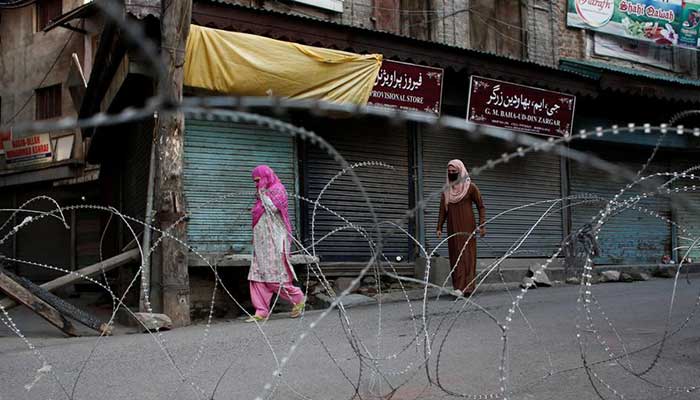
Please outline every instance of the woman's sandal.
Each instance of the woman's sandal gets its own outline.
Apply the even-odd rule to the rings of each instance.
[[[260,316],[256,314],[255,314],[246,319],[245,322],[248,323],[257,322],[265,320],[265,317]]]
[[[305,302],[301,301],[303,302],[297,303],[299,304],[294,305],[290,315],[291,318],[296,318],[300,317],[305,306]]]

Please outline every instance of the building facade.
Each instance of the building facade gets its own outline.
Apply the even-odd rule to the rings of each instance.
[[[12,127],[37,121],[50,122],[64,117],[77,115],[81,99],[86,87],[85,76],[89,76],[93,59],[94,36],[97,26],[86,20],[68,29],[51,30],[53,20],[83,4],[83,0],[56,0],[26,1],[9,0],[0,2],[0,98],[0,135],[4,144],[0,146],[0,208],[7,209],[0,213],[3,223],[11,216],[17,224],[31,212],[20,212],[15,215],[8,210],[25,206],[30,210],[49,211],[57,208],[48,198],[55,200],[61,207],[97,202],[96,183],[100,168],[84,163],[87,142],[79,129],[57,130],[27,134]],[[56,218],[50,218],[21,230],[0,247],[0,252],[10,257],[57,266],[70,270],[96,262],[99,257],[100,218],[96,212],[71,210],[65,213],[66,224]],[[57,276],[56,271],[19,263],[14,266],[22,275],[38,281],[44,281]],[[47,197],[27,203],[39,195]]]
[[[194,1],[191,23],[201,26],[359,54],[381,54],[386,61],[442,70],[439,114],[467,118],[473,77],[501,81],[503,86],[524,87],[576,100],[569,130],[594,132],[598,126],[670,123],[678,113],[698,106],[697,51],[655,46],[569,25],[571,1],[544,2],[484,1],[421,2],[388,0],[359,2],[302,0],[283,4],[276,2]],[[257,164],[267,163],[277,170],[292,194],[290,202],[297,238],[307,246],[314,241],[323,271],[331,275],[354,275],[370,255],[373,226],[358,190],[333,158],[313,144],[252,123],[192,115],[187,117],[183,161],[191,267],[240,267],[234,256],[249,254],[249,171]],[[397,124],[381,119],[290,112],[278,118],[318,133],[352,164],[361,163],[356,172],[365,184],[380,221],[396,222],[385,236],[382,259],[402,274],[413,274],[412,260],[424,256],[416,242],[430,249],[439,243],[435,235],[439,197],[447,161],[457,157],[475,169],[516,150],[511,144],[413,123]],[[588,223],[626,181],[551,153],[536,152],[473,176],[484,196],[490,220],[486,237],[478,242],[481,268],[506,254],[510,257],[501,265],[521,272],[557,252],[565,238]],[[653,215],[626,210],[610,220],[601,234],[602,252],[596,263],[612,265],[656,265],[665,256],[680,257],[678,248],[699,226],[688,203],[698,199],[689,194],[684,201],[657,195],[638,204]],[[153,137],[153,121],[92,130],[88,161],[100,164],[103,202],[122,205],[129,215],[145,218],[149,155]],[[142,106],[158,84],[137,48],[121,36],[117,25],[107,22],[98,34],[99,44],[80,114],[84,118],[97,111],[117,112],[129,106]],[[647,161],[661,135],[622,135],[573,141],[570,146],[636,171]],[[665,135],[649,173],[693,167],[699,144],[692,135]],[[160,34],[158,1],[125,2],[125,13],[157,42]],[[95,15],[94,4],[60,17],[58,26],[89,20]],[[125,239],[116,234],[113,251],[118,252]],[[424,203],[424,208],[404,219],[406,211]],[[185,87],[186,94],[202,94],[197,88]],[[687,118],[682,124],[694,127],[699,121]],[[321,209],[313,201],[321,195]],[[447,254],[444,245],[437,253]],[[576,204],[572,197],[586,200]]]

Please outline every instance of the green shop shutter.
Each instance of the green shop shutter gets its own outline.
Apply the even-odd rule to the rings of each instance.
[[[289,192],[289,209],[292,226],[296,226],[297,195],[297,185],[295,141],[293,137],[264,127],[240,123],[186,119],[184,184],[188,211],[192,214],[188,224],[188,244],[199,252],[209,254],[219,254],[227,252],[252,252],[250,244],[252,238],[250,210],[255,200],[255,186],[250,173],[259,164],[267,164],[275,171]]]
[[[560,158],[556,155],[543,152],[533,152],[522,158],[515,159],[471,177],[480,190],[487,212],[487,220],[509,209],[546,200],[561,199],[561,173]],[[423,198],[429,200],[425,206],[424,216],[427,244],[430,252],[439,242],[435,234],[439,215],[440,194],[436,195],[445,183],[446,168],[449,160],[461,158],[468,170],[486,165],[488,159],[499,159],[503,153],[511,153],[513,149],[496,140],[486,139],[475,141],[468,140],[463,132],[442,130],[423,133],[423,174],[424,178]],[[501,257],[530,229],[553,203],[543,203],[504,214],[486,225],[487,237],[477,239],[478,257]],[[513,257],[549,257],[560,247],[563,236],[561,205],[555,205],[552,212],[539,223]],[[439,254],[446,256],[448,252],[447,242],[439,249]],[[474,209],[475,217],[478,223],[478,210]],[[447,232],[447,223],[442,230]]]

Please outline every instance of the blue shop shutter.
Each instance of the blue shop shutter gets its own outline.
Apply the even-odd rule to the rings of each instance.
[[[693,244],[700,236],[700,169],[690,170],[698,165],[695,154],[679,153],[671,162],[670,172],[682,173],[688,171],[686,177],[675,180],[671,187],[680,191],[672,195],[675,216],[675,220],[679,226],[677,230],[677,246],[679,246],[678,255],[682,257],[686,256],[691,258],[695,262],[700,261],[700,242]]]
[[[646,264],[659,262],[664,255],[671,255],[671,225],[662,218],[671,218],[671,203],[668,196],[655,196],[644,199],[636,204],[637,209],[628,208],[608,219],[599,235],[599,242],[601,255],[594,261],[598,264]],[[590,195],[602,197],[608,201],[630,182],[591,167],[579,163],[571,162],[571,194],[576,195]],[[606,205],[605,201],[580,203],[572,206],[572,231],[579,229],[599,213]],[[634,173],[638,171],[646,160],[632,151],[627,155],[610,152],[597,151],[594,153],[606,160],[625,168]],[[667,163],[654,162],[643,175],[649,175],[667,170]],[[636,186],[622,196],[622,201],[653,189]],[[666,181],[662,178],[649,181],[655,187]]]
[[[292,136],[263,127],[241,123],[188,119],[186,123],[184,184],[188,210],[192,213],[188,225],[188,242],[200,253],[211,254],[251,252],[250,242],[252,237],[250,209],[254,203],[255,187],[251,177],[252,168],[265,163],[275,170],[289,192],[289,208],[292,226],[296,226],[297,201],[293,195],[297,193],[296,176],[296,159],[295,142]]]

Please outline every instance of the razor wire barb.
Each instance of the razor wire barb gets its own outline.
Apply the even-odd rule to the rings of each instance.
[[[285,351],[277,351],[265,329],[268,322],[254,324],[274,361],[274,368],[257,398],[270,399],[283,384],[299,397],[313,399],[291,386],[285,378],[285,370],[305,339],[314,338],[320,342],[326,355],[353,388],[354,396],[361,397],[362,376],[369,369],[372,383],[370,392],[391,397],[423,369],[430,385],[434,384],[445,395],[471,399],[507,399],[529,386],[575,370],[585,370],[591,386],[602,400],[605,392],[623,400],[624,395],[595,370],[603,364],[612,361],[628,375],[644,383],[671,393],[694,393],[698,387],[664,385],[645,376],[657,366],[668,340],[689,325],[700,305],[700,295],[683,321],[674,328],[671,318],[682,261],[676,273],[663,335],[658,341],[631,350],[591,289],[596,251],[600,233],[611,219],[623,212],[638,212],[682,230],[691,240],[686,255],[697,247],[699,241],[684,226],[638,204],[645,198],[697,192],[697,185],[666,188],[677,179],[697,180],[693,167],[681,172],[644,174],[668,133],[700,137],[700,129],[687,129],[682,126],[635,124],[583,131],[560,138],[544,140],[506,130],[474,125],[460,118],[355,105],[329,103],[313,100],[241,97],[187,97],[179,105],[168,102],[157,92],[142,108],[127,108],[115,114],[99,113],[82,119],[70,117],[54,121],[19,122],[12,127],[14,132],[23,134],[62,129],[87,129],[140,121],[158,114],[178,112],[197,118],[241,122],[263,126],[301,139],[319,147],[338,164],[339,172],[327,184],[314,200],[295,195],[297,199],[313,206],[312,241],[306,246],[293,237],[300,253],[315,257],[317,244],[342,231],[354,231],[368,243],[369,259],[347,289],[336,294],[317,261],[308,265],[307,280],[312,273],[333,302],[317,315],[302,317],[290,337],[294,338]],[[612,199],[595,196],[569,196],[515,207],[489,219],[488,224],[517,209],[548,204],[547,208],[505,253],[480,273],[478,287],[494,272],[503,280],[501,263],[516,253],[540,222],[566,207],[601,202],[606,204],[590,222],[574,232],[535,270],[547,271],[568,247],[584,242],[578,254],[585,257],[577,301],[576,337],[581,357],[581,366],[556,371],[551,366],[545,376],[515,387],[509,375],[509,338],[516,311],[526,320],[521,304],[531,287],[526,286],[513,293],[504,285],[511,304],[502,318],[479,303],[475,291],[471,296],[458,298],[441,317],[429,314],[429,289],[436,290],[438,295],[451,293],[445,283],[436,286],[428,281],[432,258],[450,239],[446,238],[430,250],[403,227],[409,219],[439,197],[447,185],[422,198],[398,220],[381,220],[355,169],[362,168],[393,168],[382,160],[370,160],[351,164],[320,135],[278,119],[280,114],[301,110],[318,117],[342,114],[356,118],[384,118],[399,124],[410,122],[423,125],[429,130],[449,130],[462,133],[468,141],[486,136],[517,148],[470,170],[474,177],[517,158],[523,158],[537,152],[548,152],[591,167],[603,174],[623,178],[629,182]],[[170,234],[171,230],[191,215],[192,210],[164,230],[125,214],[115,208],[95,205],[64,206],[47,196],[39,196],[10,211],[11,215],[0,227],[1,245],[19,232],[48,218],[57,219],[68,229],[64,211],[102,211],[127,226],[139,249],[141,263],[123,294],[115,293],[108,285],[85,275],[80,278],[102,289],[111,297],[113,308],[108,324],[113,325],[118,309],[134,315],[124,303],[127,294],[137,283],[149,254],[165,240],[174,240],[202,261],[214,275],[214,283],[203,337],[188,369],[178,360],[165,335],[159,330],[147,332],[168,361],[179,382],[188,386],[196,398],[215,398],[220,383],[231,370],[235,360],[220,374],[211,392],[197,384],[193,377],[197,363],[202,359],[213,318],[217,290],[222,290],[243,314],[250,315],[219,273],[216,262]],[[457,325],[472,308],[495,324],[500,334],[497,380],[494,389],[487,393],[465,393],[449,388],[440,379],[440,363],[445,344]],[[342,300],[370,273],[381,293],[381,278],[397,279],[409,308],[413,333],[397,351],[382,355],[383,331],[381,300],[377,312],[376,353],[364,342]],[[649,158],[636,173],[568,146],[573,142],[608,135],[653,133],[661,134]],[[123,17],[123,10],[113,2],[99,1],[99,6],[107,19],[116,23],[153,69],[157,79],[164,80],[165,74],[156,47],[138,23]],[[33,344],[0,303],[0,321],[22,340],[42,366],[39,370],[52,376],[65,398],[74,399],[83,374],[99,346],[110,338],[99,335],[69,389],[64,384],[40,347]],[[418,246],[427,260],[425,276],[418,279],[401,276],[383,250],[385,238],[397,234],[404,235]],[[322,202],[323,195],[343,175],[348,175],[360,196],[372,221],[369,226],[357,224]],[[358,363],[358,379],[354,382],[318,332],[318,326],[336,310],[338,321]],[[315,241],[315,219],[318,208],[337,218],[341,224]],[[130,222],[159,234],[149,249],[142,249]],[[596,310],[622,347],[622,352],[614,352],[593,318]],[[658,346],[653,358],[644,369],[635,369],[629,356]],[[422,306],[417,316],[404,284],[419,284],[423,289]],[[69,269],[14,257],[3,260],[68,274],[77,274]],[[405,367],[384,368],[382,364],[399,359],[414,345],[417,353]],[[201,207],[209,207],[228,198],[246,196],[239,191],[213,197]],[[48,201],[53,207],[49,212],[28,208],[37,201]],[[593,359],[589,348],[593,343],[602,349],[606,356]],[[669,123],[700,113],[691,109],[675,116]],[[651,181],[655,177],[673,177],[660,186]],[[637,185],[644,193],[624,196]],[[693,207],[684,197],[676,197],[682,206]],[[477,231],[457,233],[471,239]],[[537,337],[537,330],[528,322],[528,331]],[[392,382],[390,377],[405,377],[399,384]],[[273,112],[276,116],[260,115],[258,111]],[[14,222],[19,215],[28,215],[18,224]],[[381,392],[382,383],[389,387],[388,392]]]

